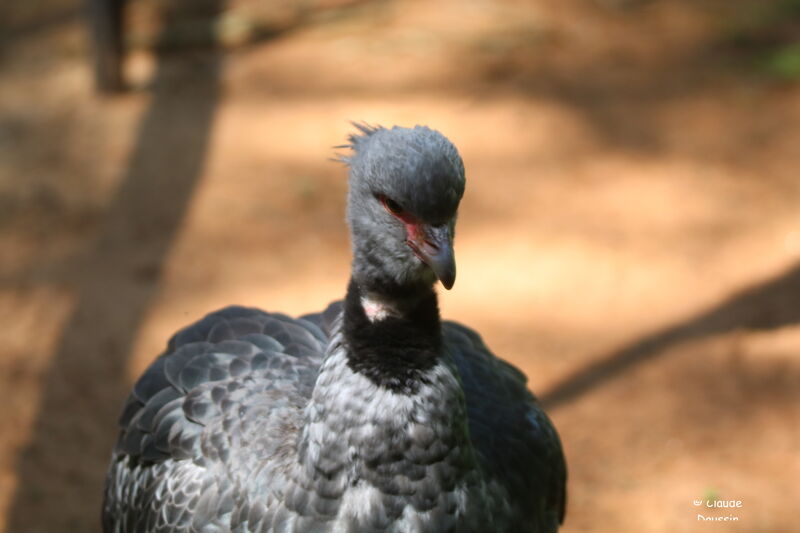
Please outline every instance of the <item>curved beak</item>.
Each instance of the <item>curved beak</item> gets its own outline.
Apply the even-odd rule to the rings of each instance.
[[[453,242],[450,225],[431,226],[426,224],[418,224],[409,229],[407,243],[419,258],[430,267],[438,279],[447,290],[451,289],[455,281],[456,273],[456,266],[453,247]]]

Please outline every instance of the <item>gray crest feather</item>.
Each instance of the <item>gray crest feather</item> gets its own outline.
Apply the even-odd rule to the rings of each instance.
[[[334,146],[334,149],[349,149],[355,152],[357,151],[359,146],[370,136],[380,130],[384,130],[385,128],[381,126],[373,126],[363,122],[351,121],[351,125],[361,132],[360,134],[350,134],[346,140],[350,141],[346,144]],[[336,154],[334,160],[350,165],[352,156],[347,156],[343,154]]]

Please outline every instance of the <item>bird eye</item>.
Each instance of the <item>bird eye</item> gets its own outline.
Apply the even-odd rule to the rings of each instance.
[[[400,204],[388,197],[382,195],[378,197],[384,206],[390,213],[394,215],[399,216],[404,214],[404,210]]]

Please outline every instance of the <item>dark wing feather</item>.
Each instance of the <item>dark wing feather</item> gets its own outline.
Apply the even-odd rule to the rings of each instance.
[[[488,478],[493,478],[506,488],[513,504],[519,511],[528,525],[535,519],[542,520],[537,531],[556,531],[564,516],[565,508],[566,465],[559,438],[552,424],[527,387],[525,375],[515,367],[493,355],[476,332],[462,325],[450,321],[442,323],[445,342],[458,368],[465,392],[471,439]]]
[[[300,319],[314,324],[321,330],[326,337],[330,336],[335,320],[340,316],[343,306],[343,301],[339,300],[331,303],[323,312],[304,315]]]
[[[155,360],[136,383],[119,419],[120,433],[108,475],[103,515],[103,526],[106,533],[174,532],[200,530],[202,525],[225,527],[224,522],[231,513],[233,484],[208,465],[214,461],[225,462],[234,447],[241,444],[233,441],[250,430],[244,426],[260,423],[264,415],[254,422],[243,415],[248,408],[260,401],[265,390],[275,389],[283,397],[309,396],[328,336],[313,320],[299,319],[242,307],[229,307],[211,314],[177,333],[170,339],[166,353]],[[227,423],[239,424],[239,432],[203,431]]]

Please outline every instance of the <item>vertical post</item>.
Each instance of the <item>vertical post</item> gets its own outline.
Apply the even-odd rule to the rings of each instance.
[[[105,93],[119,92],[125,88],[122,74],[123,46],[123,17],[125,0],[86,0],[89,32],[94,58],[94,66],[95,84],[97,91]]]

